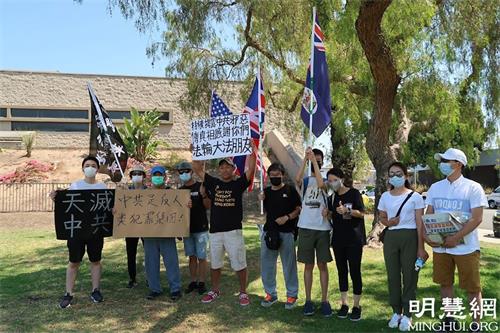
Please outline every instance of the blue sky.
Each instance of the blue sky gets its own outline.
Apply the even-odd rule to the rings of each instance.
[[[165,76],[164,69],[167,63],[165,59],[155,61],[154,68],[146,54],[146,49],[152,42],[161,40],[161,33],[157,31],[142,34],[137,31],[132,20],[126,20],[115,8],[111,16],[107,7],[108,0],[83,0],[81,4],[70,0],[0,0],[0,69],[44,71],[56,71],[68,73],[82,73],[151,76]],[[315,145],[324,149],[331,146],[329,138],[329,131],[325,131]]]
[[[0,69],[13,69],[43,71],[55,71],[75,73],[115,74],[126,75],[164,76],[165,60],[156,62],[154,68],[146,54],[146,48],[151,42],[160,40],[160,32],[142,34],[137,31],[132,20],[126,20],[116,9],[111,16],[107,8],[108,0],[85,0],[80,4],[70,0],[0,0]]]

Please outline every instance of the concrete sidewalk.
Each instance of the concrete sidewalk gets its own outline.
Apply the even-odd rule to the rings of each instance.
[[[495,238],[492,230],[484,229],[478,229],[479,238],[480,242],[484,242],[500,245],[500,238]]]

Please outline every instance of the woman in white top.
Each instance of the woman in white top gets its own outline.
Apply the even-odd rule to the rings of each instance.
[[[411,316],[409,309],[409,301],[415,299],[419,272],[415,270],[415,264],[417,257],[426,260],[428,255],[424,247],[422,218],[424,207],[424,201],[420,194],[413,191],[408,180],[407,168],[403,163],[395,162],[389,166],[388,171],[390,190],[382,194],[378,206],[380,222],[387,227],[384,242],[384,256],[387,273],[390,304],[394,313],[388,324],[390,328],[399,327],[400,331],[406,331],[410,330]]]

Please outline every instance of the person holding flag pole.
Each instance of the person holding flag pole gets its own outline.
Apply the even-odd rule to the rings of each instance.
[[[309,129],[309,143],[302,167],[296,177],[296,184],[302,195],[302,205],[298,225],[299,229],[297,257],[298,261],[304,263],[304,280],[306,299],[303,311],[304,315],[309,316],[314,314],[315,308],[311,295],[315,258],[320,274],[320,280],[322,293],[321,306],[321,312],[323,316],[328,317],[332,315],[332,310],[328,300],[328,283],[329,277],[327,263],[332,261],[330,249],[330,234],[331,226],[327,218],[322,215],[322,211],[326,206],[326,186],[321,174],[321,168],[324,157],[322,150],[311,148],[313,136],[319,137],[329,125],[331,120],[331,103],[329,83],[323,34],[319,25],[315,8],[313,8],[313,19],[311,37],[311,50],[310,63],[307,73],[301,112],[301,117],[304,123]],[[308,164],[308,177],[302,178],[307,164]]]

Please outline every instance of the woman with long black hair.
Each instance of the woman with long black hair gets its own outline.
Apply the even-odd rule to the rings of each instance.
[[[385,234],[383,251],[388,280],[389,301],[393,311],[393,315],[388,324],[389,328],[397,328],[401,331],[409,331],[411,322],[411,315],[409,309],[409,301],[416,299],[416,293],[418,277],[418,271],[414,268],[417,257],[421,258],[425,261],[429,257],[424,247],[422,214],[425,206],[421,195],[413,191],[408,180],[408,173],[407,168],[402,162],[394,162],[389,166],[388,171],[390,190],[382,194],[378,206],[380,222],[387,227]]]

